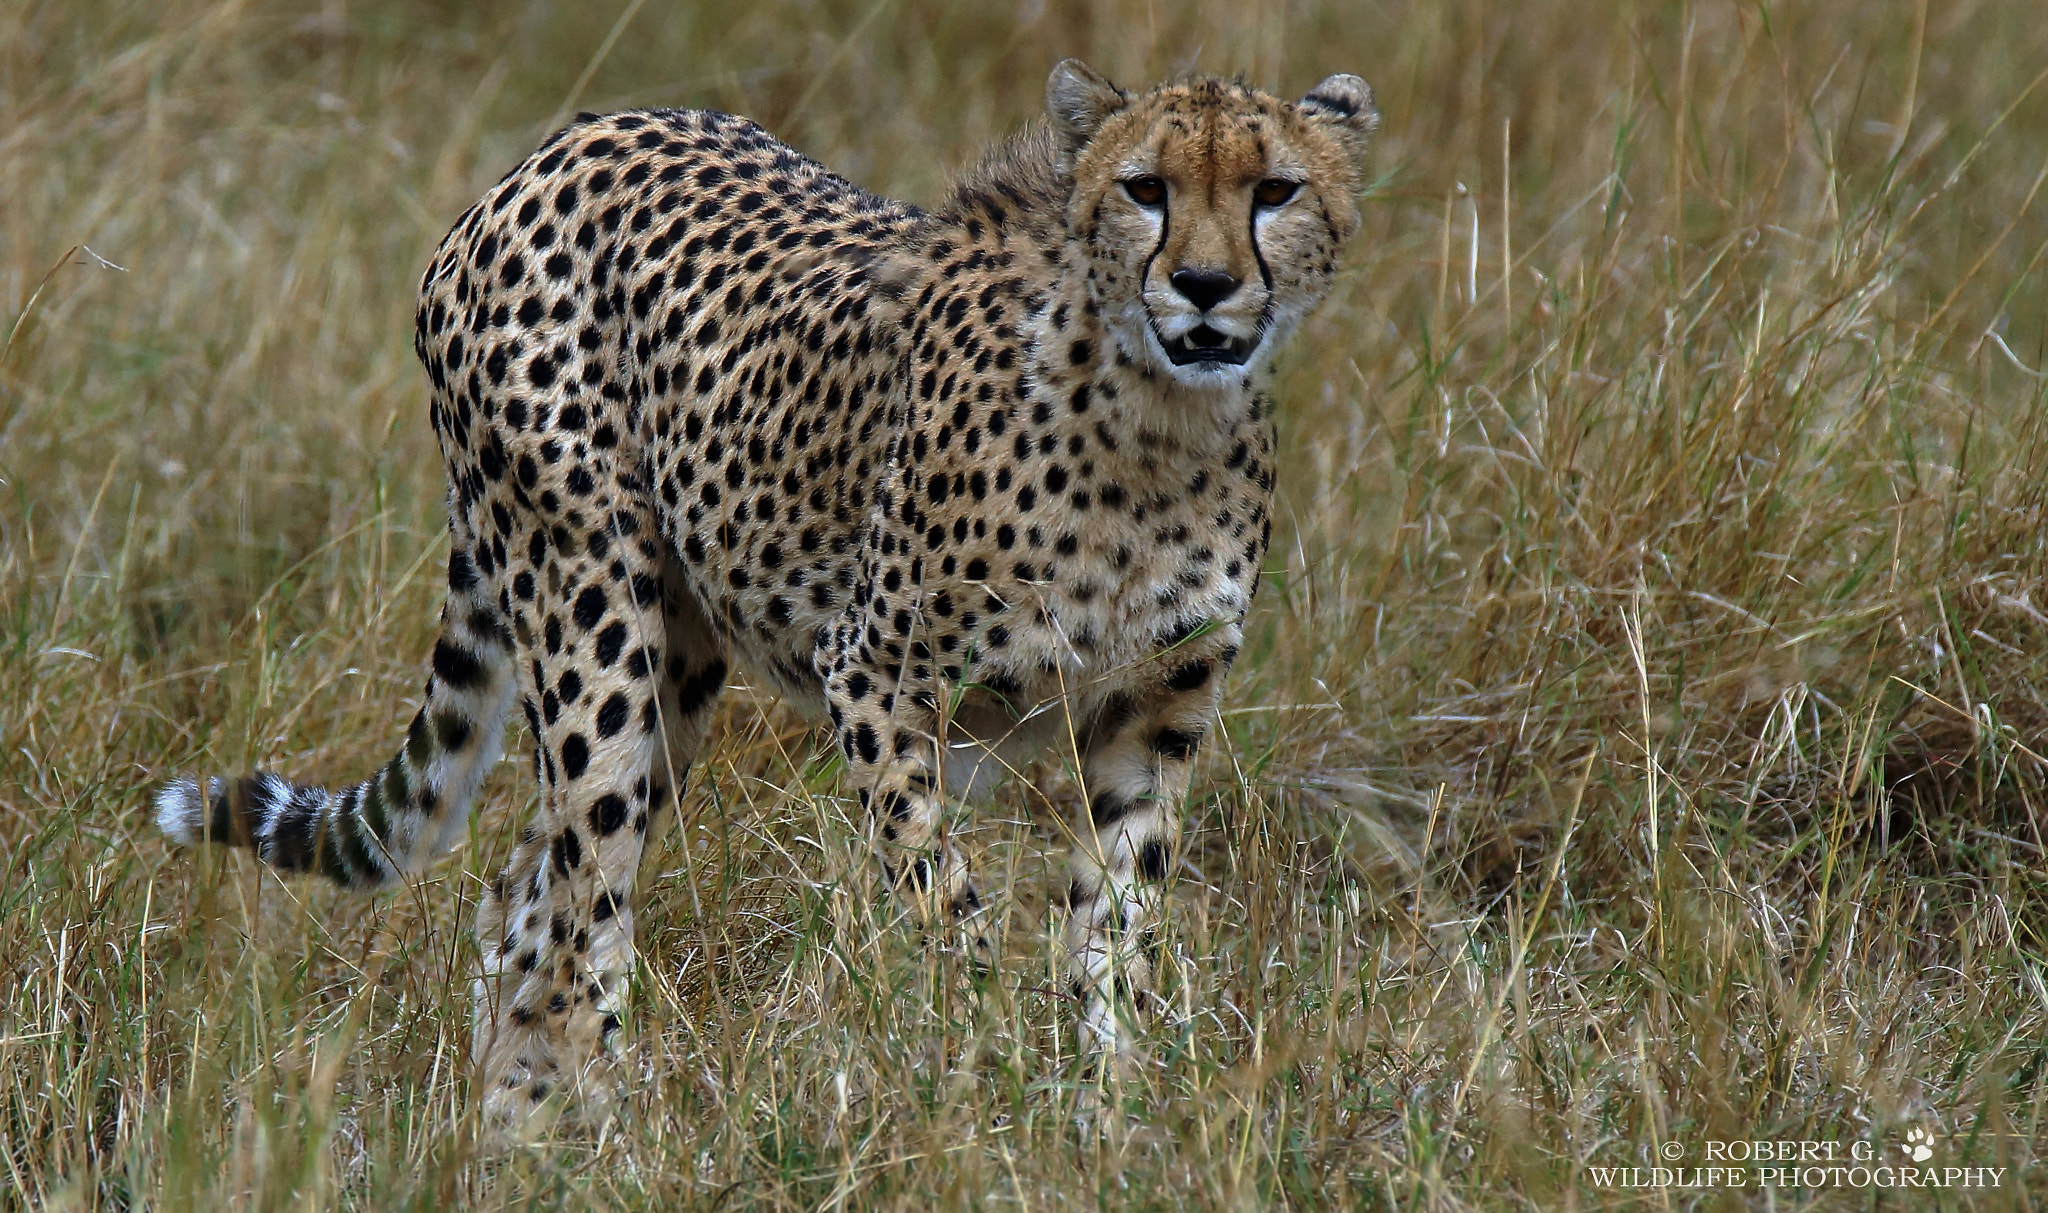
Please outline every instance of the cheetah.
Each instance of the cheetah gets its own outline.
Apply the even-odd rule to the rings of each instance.
[[[1276,469],[1267,373],[1272,356],[1328,291],[1358,214],[1362,158],[1379,116],[1364,80],[1334,74],[1290,104],[1239,82],[1198,77],[1132,93],[1070,59],[1049,75],[1046,118],[994,149],[930,212],[864,192],[735,115],[673,109],[578,116],[461,216],[423,275],[414,344],[431,382],[430,416],[449,470],[447,595],[422,702],[398,754],[364,782],[335,791],[265,774],[172,782],[157,795],[158,824],[173,841],[250,846],[270,865],[368,889],[397,883],[457,841],[516,702],[527,722],[542,803],[479,908],[475,1043],[487,1114],[518,1120],[615,1091],[641,857],[707,738],[716,701],[736,672],[829,726],[867,815],[883,882],[934,930],[985,948],[983,896],[948,828],[947,808],[983,770],[1053,744],[1078,746],[1082,790],[1062,946],[1085,1056],[1126,1066],[1153,995],[1154,934],[1177,857],[1179,812],[1269,546]]]

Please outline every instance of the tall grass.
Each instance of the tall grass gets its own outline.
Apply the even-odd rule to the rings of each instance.
[[[1573,1207],[1613,1203],[1867,1207],[1870,1191],[1624,1192],[1598,1186],[1592,1166],[1648,1165],[1666,1142],[1697,1164],[1709,1139],[1816,1139],[1896,1149],[1906,1125],[1934,1130],[1939,1164],[2006,1167],[1998,1190],[1915,1194],[1914,1203],[2032,1208],[2048,1093],[2043,805],[2048,803],[2048,290],[2048,23],[2022,1],[1552,4],[810,1],[589,7],[77,0],[0,6],[0,778],[0,1207]],[[1044,71],[1068,53],[1133,84],[1194,68],[1297,91],[1337,69],[1370,78],[1388,115],[1352,269],[1282,362],[1282,523],[1214,752],[1198,776],[1154,1068],[1083,1126],[1049,932],[1070,787],[1058,756],[980,809],[970,840],[1008,890],[1000,971],[971,983],[876,906],[827,743],[761,696],[734,694],[648,899],[634,999],[639,1092],[607,1130],[498,1156],[479,1149],[466,1041],[473,904],[534,792],[508,761],[467,846],[401,894],[367,902],[223,856],[169,852],[148,823],[147,789],[172,772],[265,766],[337,781],[382,759],[417,692],[438,598],[442,483],[408,337],[413,284],[446,224],[566,112],[648,104],[742,111],[866,185],[917,200],[1039,107]]]

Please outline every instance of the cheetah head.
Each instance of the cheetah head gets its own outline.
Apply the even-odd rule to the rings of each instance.
[[[1066,216],[1069,237],[1085,248],[1097,304],[1122,351],[1192,388],[1216,388],[1246,383],[1329,289],[1340,247],[1360,223],[1355,201],[1366,140],[1379,122],[1370,87],[1355,75],[1332,75],[1291,104],[1236,82],[1208,79],[1169,83],[1142,94],[1128,94],[1076,59],[1056,66],[1047,83],[1048,108],[1073,185]]]

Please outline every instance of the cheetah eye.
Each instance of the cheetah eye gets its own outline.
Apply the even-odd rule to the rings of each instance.
[[[1276,208],[1283,205],[1293,197],[1300,187],[1300,182],[1279,178],[1268,178],[1260,181],[1253,189],[1254,198],[1258,205],[1270,208]]]
[[[1143,175],[1124,179],[1120,183],[1128,197],[1139,206],[1148,208],[1159,206],[1165,201],[1167,190],[1165,182],[1156,175]]]

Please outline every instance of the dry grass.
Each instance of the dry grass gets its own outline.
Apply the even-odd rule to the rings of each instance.
[[[0,12],[0,534],[0,1207],[1281,1207],[1870,1206],[1869,1191],[1615,1193],[1588,1166],[1642,1164],[1661,1142],[1793,1137],[1894,1146],[1906,1123],[1937,1129],[1941,1164],[2006,1166],[2003,1188],[1938,1203],[2032,1208],[2048,1083],[2043,807],[2048,805],[2048,300],[2041,260],[2048,247],[2048,23],[2025,1],[1492,5],[780,0],[552,13],[545,5],[32,0]],[[1224,719],[1227,742],[1200,772],[1158,1068],[1094,1134],[1076,1128],[1063,1005],[1049,996],[1048,877],[1068,796],[1058,764],[1000,791],[974,841],[1013,880],[1003,972],[973,991],[868,910],[827,745],[766,702],[735,695],[645,917],[637,1000],[644,1090],[609,1131],[493,1158],[476,1151],[465,1043],[472,901],[533,792],[508,762],[469,846],[408,892],[372,903],[162,846],[146,818],[146,789],[172,771],[269,765],[314,778],[351,778],[385,755],[417,691],[437,600],[441,482],[408,333],[415,278],[444,226],[564,110],[672,103],[743,111],[869,186],[917,199],[1036,107],[1048,64],[1070,52],[1135,83],[1193,66],[1298,90],[1336,69],[1372,79],[1388,119],[1355,266],[1283,364],[1283,523]]]

